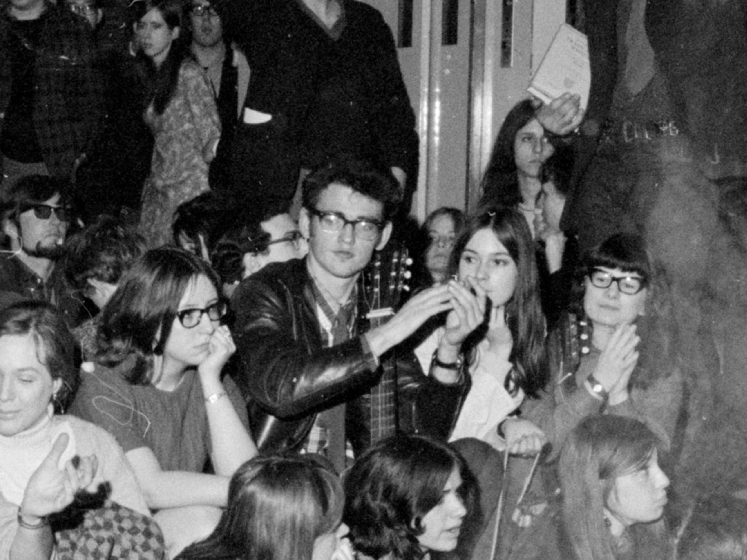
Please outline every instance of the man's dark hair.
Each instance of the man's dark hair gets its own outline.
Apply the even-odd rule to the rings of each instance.
[[[344,156],[334,160],[312,172],[304,181],[302,190],[303,200],[303,206],[309,209],[315,209],[322,192],[334,182],[347,187],[382,204],[384,220],[390,220],[397,210],[402,200],[402,193],[396,180],[390,171],[375,166],[367,162]]]
[[[69,182],[60,178],[42,175],[29,175],[20,178],[11,185],[9,189],[0,195],[0,224],[4,224],[7,219],[18,225],[20,214],[36,205],[44,203],[57,194],[60,195],[59,206],[67,206],[72,204],[71,191],[71,186]],[[0,241],[4,244],[8,241],[4,232],[0,232],[1,237]]]

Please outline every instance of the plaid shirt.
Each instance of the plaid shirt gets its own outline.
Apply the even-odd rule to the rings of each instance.
[[[44,15],[45,23],[36,53],[34,84],[34,125],[45,163],[51,174],[68,178],[72,176],[76,161],[93,143],[104,116],[104,85],[101,73],[97,66],[99,58],[94,36],[84,20],[67,9],[48,4]],[[9,43],[11,19],[6,10],[0,17],[0,131],[10,99],[12,76]]]

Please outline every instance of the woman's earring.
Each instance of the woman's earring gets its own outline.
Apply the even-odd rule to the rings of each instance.
[[[58,392],[56,392],[52,394],[52,401],[53,407],[55,412],[59,414],[64,414],[65,412],[64,408],[60,400],[59,401],[59,396]]]

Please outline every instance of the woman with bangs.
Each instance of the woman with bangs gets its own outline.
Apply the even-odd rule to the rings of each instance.
[[[84,364],[81,387],[72,407],[73,413],[106,429],[118,440],[163,531],[171,557],[187,544],[208,535],[214,528],[226,503],[230,475],[258,452],[248,432],[248,421],[243,398],[233,381],[223,375],[224,366],[236,349],[228,328],[220,323],[226,312],[226,305],[220,297],[219,281],[209,265],[182,249],[162,248],[149,251],[124,274],[116,291],[102,312],[97,337],[96,362]]]
[[[566,536],[574,555],[561,554],[562,559],[591,560],[631,560],[640,559],[665,560],[671,557],[666,529],[662,517],[668,500],[666,491],[670,480],[658,465],[658,449],[660,441],[644,424],[631,418],[606,415],[586,418],[571,433],[560,457],[559,470],[563,501],[562,514]]]
[[[585,417],[599,413],[632,417],[642,420],[663,442],[664,448],[669,452],[676,433],[684,433],[684,426],[678,426],[683,389],[679,367],[669,359],[668,340],[661,325],[666,323],[668,307],[655,286],[655,278],[642,238],[634,234],[619,233],[610,237],[586,256],[581,269],[583,289],[576,311],[563,318],[549,335],[548,350],[552,379],[541,399],[527,403],[522,416],[541,428],[553,446],[552,456],[557,456],[569,432]],[[509,434],[512,426],[506,424],[505,431]]]
[[[516,412],[526,397],[538,397],[546,382],[547,375],[544,354],[545,324],[541,309],[537,271],[532,240],[526,221],[517,210],[494,207],[484,209],[469,219],[455,243],[452,251],[449,269],[452,278],[449,282],[453,308],[446,317],[444,325],[438,329],[415,350],[424,370],[432,374],[437,368],[471,378],[471,387],[465,398],[455,423],[447,435],[450,441],[466,438],[477,438],[500,450],[505,449],[507,444],[510,452],[518,454],[541,448],[545,441],[544,436],[536,426],[517,417]],[[509,441],[504,440],[498,429],[510,415],[515,428]]]
[[[378,443],[366,451],[343,477],[346,499],[343,520],[350,529],[349,536],[358,560],[434,560],[450,557],[457,547],[460,535],[469,515],[475,513],[476,491],[474,480],[463,459],[450,445],[422,436],[397,436]]]
[[[336,475],[309,457],[296,458],[258,457],[244,464],[233,476],[229,488],[228,504],[214,532],[206,539],[187,548],[176,560],[353,560],[353,553],[349,542],[345,537],[349,529],[342,522],[344,495],[340,481]]]

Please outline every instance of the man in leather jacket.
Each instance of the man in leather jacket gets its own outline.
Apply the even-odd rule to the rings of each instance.
[[[234,332],[243,368],[237,380],[248,399],[252,430],[258,446],[264,451],[312,451],[324,453],[324,447],[313,442],[321,428],[322,439],[330,443],[341,426],[329,420],[330,409],[347,402],[343,431],[357,453],[364,447],[366,438],[358,421],[367,399],[362,398],[382,377],[378,362],[383,355],[412,335],[428,318],[452,308],[455,297],[448,285],[430,288],[415,295],[385,324],[364,332],[365,298],[358,279],[375,252],[385,246],[393,229],[390,220],[402,196],[394,179],[357,161],[336,161],[311,174],[304,183],[299,228],[309,242],[309,253],[305,259],[271,264],[242,282],[233,298],[236,320]],[[441,378],[427,377],[417,371],[423,382],[418,392],[425,401],[444,403],[442,417],[449,424],[454,416],[465,387],[462,372],[456,366]]]

